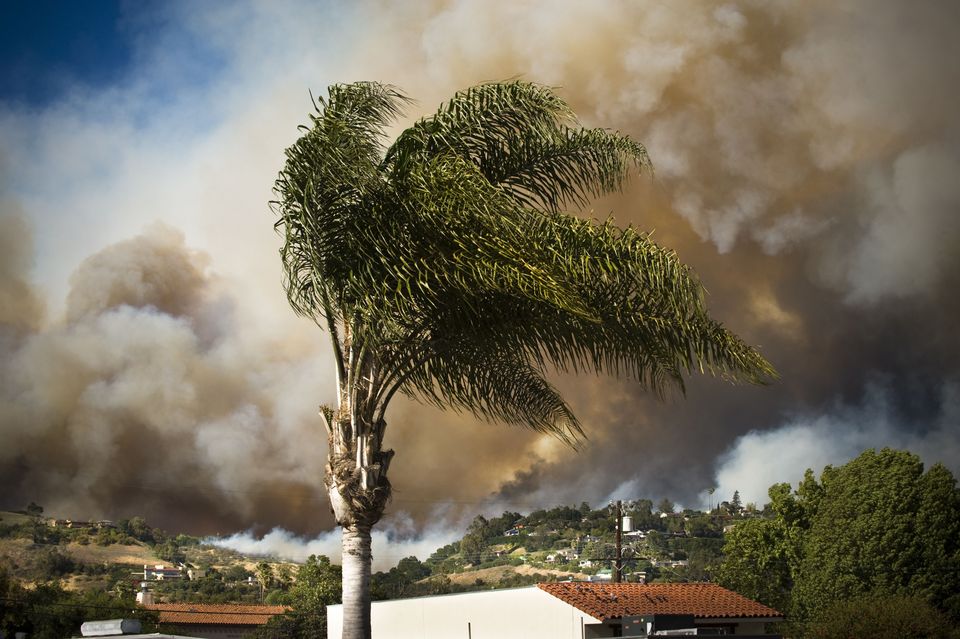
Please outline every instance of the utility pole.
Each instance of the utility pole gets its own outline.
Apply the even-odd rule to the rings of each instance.
[[[621,500],[617,500],[615,508],[616,508],[617,525],[616,534],[616,557],[615,568],[613,578],[613,583],[620,583],[622,580],[623,565],[622,560],[622,534],[623,512]]]

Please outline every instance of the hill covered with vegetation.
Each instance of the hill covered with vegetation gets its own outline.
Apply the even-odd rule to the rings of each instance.
[[[714,581],[783,611],[791,621],[784,634],[797,637],[826,637],[855,617],[881,628],[891,617],[875,614],[877,610],[912,611],[908,618],[921,625],[902,631],[913,637],[939,637],[960,620],[960,493],[953,475],[940,464],[925,470],[918,457],[906,451],[867,451],[844,466],[825,468],[818,479],[810,470],[795,488],[786,483],[771,486],[767,505],[742,504],[737,493],[706,511],[678,510],[667,500],[638,499],[623,503],[622,513],[630,525],[621,537],[624,581]],[[45,518],[41,507],[32,503],[21,512],[0,514],[0,630],[8,630],[34,614],[36,630],[55,617],[78,626],[78,620],[109,617],[134,608],[134,595],[147,567],[162,563],[177,568],[179,578],[150,581],[156,600],[170,602],[222,602],[286,604],[293,610],[261,636],[321,636],[326,605],[340,600],[340,568],[325,557],[312,557],[303,564],[242,555],[189,535],[163,532],[138,517],[114,522],[70,522]],[[555,580],[609,580],[616,553],[616,517],[614,509],[581,503],[523,513],[507,511],[496,517],[475,516],[459,540],[437,549],[427,558],[404,557],[391,569],[373,574],[372,595],[377,600],[517,586]]]

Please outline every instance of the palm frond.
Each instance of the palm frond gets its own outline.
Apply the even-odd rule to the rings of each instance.
[[[386,155],[398,173],[406,171],[416,158],[428,158],[452,152],[476,165],[491,185],[499,186],[523,205],[557,211],[567,202],[584,205],[593,197],[619,189],[633,166],[650,167],[649,158],[643,146],[626,136],[600,129],[580,129],[568,105],[547,88],[536,84],[518,81],[480,85],[458,93],[435,114],[421,120],[401,135]]]
[[[461,344],[459,348],[437,352],[420,366],[416,367],[403,388],[407,394],[438,406],[466,410],[481,418],[525,426],[539,432],[551,434],[575,447],[583,438],[582,428],[572,411],[560,394],[545,378],[543,372],[515,354],[492,351],[488,348],[470,349]]]
[[[285,242],[281,251],[287,293],[291,305],[298,314],[312,317],[329,312],[350,267],[343,259],[356,244],[355,228],[365,213],[365,203],[383,186],[378,167],[384,151],[383,136],[385,126],[400,113],[408,99],[393,87],[370,82],[330,86],[327,99],[321,98],[309,127],[301,127],[305,134],[286,150],[286,164],[277,179],[274,190],[278,199],[272,204],[279,215],[276,227],[283,230]]]
[[[385,149],[384,129],[408,101],[396,88],[374,83],[335,85],[319,103],[303,136],[287,150],[287,161],[276,182],[278,226],[284,233],[283,260],[288,299],[296,312],[316,319],[325,318],[337,349],[348,342],[361,370],[342,383],[362,378],[372,385],[367,403],[381,414],[395,392],[402,391],[432,402],[548,432],[574,443],[581,434],[577,421],[544,374],[555,369],[629,375],[641,385],[662,395],[671,388],[683,389],[686,375],[705,371],[729,380],[762,383],[777,375],[762,355],[709,316],[700,279],[675,254],[636,229],[564,215],[559,209],[619,188],[633,167],[650,166],[645,149],[628,137],[601,129],[580,129],[568,105],[547,87],[523,82],[480,85],[459,93],[430,117],[419,120]]]
[[[671,386],[683,390],[683,375],[706,371],[727,379],[757,383],[774,375],[771,367],[759,354],[710,318],[705,305],[703,288],[693,272],[681,262],[674,252],[659,246],[648,237],[629,228],[619,229],[608,222],[600,224],[561,215],[532,215],[525,228],[525,254],[578,298],[577,306],[588,310],[575,315],[547,301],[501,291],[473,291],[473,298],[458,297],[423,319],[430,335],[445,340],[471,341],[476,349],[484,342],[512,352],[519,352],[540,367],[629,375],[643,386],[662,394]]]

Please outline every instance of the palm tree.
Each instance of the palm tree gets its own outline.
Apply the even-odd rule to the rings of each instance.
[[[479,85],[456,94],[433,115],[419,120],[386,146],[385,129],[410,101],[395,87],[369,82],[330,86],[296,142],[286,150],[286,162],[276,182],[274,207],[285,241],[281,251],[287,295],[294,310],[327,330],[332,342],[338,392],[336,405],[320,407],[329,445],[325,483],[337,522],[342,526],[344,637],[369,637],[370,530],[383,513],[392,491],[386,475],[394,452],[382,449],[386,409],[397,392],[443,407],[466,410],[489,420],[518,424],[555,436],[576,447],[584,435],[576,417],[546,376],[553,371],[588,371],[630,375],[641,386],[661,394],[669,387],[683,388],[685,374],[707,371],[733,381],[762,382],[776,373],[760,354],[707,315],[701,283],[672,251],[656,245],[644,232],[563,214],[563,206],[582,206],[595,196],[619,189],[633,168],[648,167],[646,150],[628,137],[605,130],[580,128],[569,106],[548,87],[518,81]]]

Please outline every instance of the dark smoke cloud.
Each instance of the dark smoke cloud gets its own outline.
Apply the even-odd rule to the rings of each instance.
[[[42,503],[52,512],[75,517],[128,517],[139,514],[164,525],[197,532],[228,532],[242,527],[283,525],[303,531],[318,531],[330,525],[319,484],[324,442],[310,421],[284,407],[281,392],[303,392],[303,380],[319,376],[310,359],[290,361],[273,351],[271,344],[244,345],[231,315],[231,304],[206,269],[207,256],[186,248],[182,234],[159,224],[135,238],[108,247],[83,262],[72,276],[65,323],[44,328],[29,323],[33,304],[21,305],[23,312],[4,318],[4,326],[27,326],[30,332],[2,355],[4,376],[0,468],[4,507],[19,507],[31,499]],[[28,299],[22,269],[4,269],[3,296]]]
[[[40,296],[36,294],[26,275],[32,263],[33,257],[30,249],[31,243],[29,226],[21,212],[13,210],[7,211],[5,206],[0,211],[0,344],[6,352],[17,345],[21,340],[39,327],[44,315],[44,305]]]
[[[798,433],[799,424],[831,424],[813,429],[821,450],[855,454],[849,440],[865,447],[910,443],[930,461],[941,460],[960,470],[956,449],[933,444],[959,432],[949,398],[960,375],[955,327],[960,314],[955,294],[960,270],[960,129],[957,124],[960,43],[950,33],[960,14],[953,2],[903,3],[733,2],[706,7],[701,3],[516,3],[493,12],[486,2],[439,2],[428,9],[378,5],[359,66],[377,69],[418,96],[439,99],[452,87],[518,75],[559,87],[587,124],[622,129],[647,144],[657,171],[653,181],[636,181],[627,193],[595,203],[592,214],[651,229],[703,275],[715,313],[774,360],[784,378],[770,388],[733,388],[708,380],[693,381],[687,399],[658,403],[619,379],[562,381],[587,427],[592,444],[579,456],[554,448],[549,455],[534,454],[530,439],[499,453],[518,467],[487,494],[495,498],[574,502],[610,496],[667,496],[693,504],[712,485],[762,501],[772,468],[786,481],[799,479],[804,468],[839,459],[812,454],[787,464],[768,452],[748,463],[739,452],[752,433]],[[393,426],[402,430],[421,413],[413,409]],[[732,464],[751,469],[731,485]],[[385,50],[404,52],[381,61]],[[399,455],[417,455],[414,443]],[[514,436],[499,430],[491,438]]]
[[[731,387],[709,379],[693,379],[686,397],[657,402],[624,379],[558,378],[590,435],[588,448],[576,454],[550,438],[402,401],[391,408],[387,443],[398,451],[391,472],[396,494],[390,516],[399,537],[444,522],[456,528],[473,514],[620,497],[665,497],[695,506],[707,487],[761,502],[769,482],[798,480],[804,467],[840,462],[867,446],[904,445],[960,471],[958,410],[960,300],[960,126],[957,122],[960,44],[953,34],[960,12],[957,3],[876,1],[698,2],[365,2],[330,14],[310,6],[241,4],[190,11],[232,64],[230,90],[213,100],[226,120],[192,152],[159,153],[158,165],[179,157],[200,182],[160,200],[174,210],[196,199],[204,208],[156,215],[190,229],[195,217],[215,229],[231,228],[201,244],[209,258],[187,248],[176,232],[159,227],[98,252],[74,270],[63,323],[44,323],[43,302],[59,304],[26,284],[31,258],[22,221],[2,234],[3,437],[0,474],[10,506],[31,499],[86,516],[148,514],[165,525],[206,532],[281,526],[302,535],[330,526],[320,487],[325,450],[315,406],[332,398],[332,380],[319,329],[273,316],[252,318],[241,306],[282,307],[280,295],[261,305],[262,290],[280,290],[275,251],[269,244],[268,185],[309,106],[306,89],[322,94],[326,82],[376,79],[398,84],[419,101],[412,119],[474,82],[518,76],[556,86],[588,125],[620,129],[648,145],[657,171],[583,213],[649,229],[701,273],[715,314],[774,361],[783,379],[768,388]],[[80,149],[108,134],[95,122],[74,140],[57,122],[83,120],[48,116],[36,130]],[[140,204],[143,177],[124,177],[115,205]],[[14,142],[31,130],[20,114],[0,129]],[[53,203],[78,200],[91,220],[101,201],[63,195]],[[69,152],[46,161],[67,172]],[[120,137],[108,149],[137,148]],[[23,216],[40,220],[27,201]],[[223,282],[210,273],[230,271]]]

